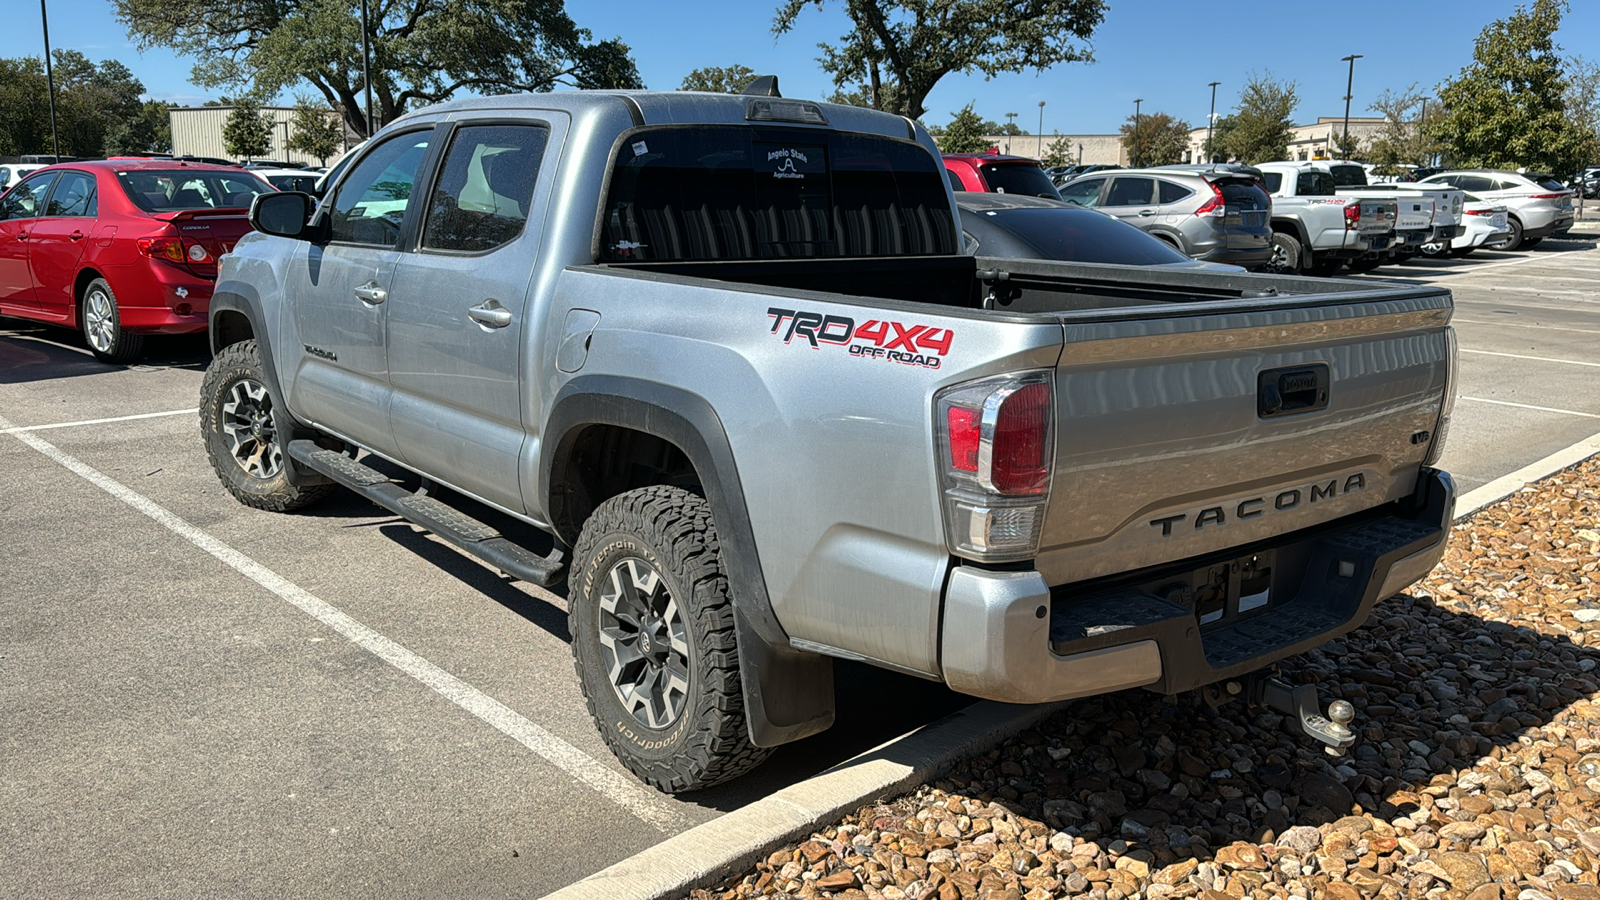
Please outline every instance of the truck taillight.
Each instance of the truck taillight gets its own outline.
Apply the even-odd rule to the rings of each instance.
[[[1037,552],[1048,494],[1053,454],[1053,409],[1052,372],[1034,371],[981,380],[946,389],[936,397],[936,427],[947,542],[953,554],[978,561],[1000,562],[1027,559]]]
[[[1212,189],[1214,196],[1203,205],[1194,211],[1195,216],[1216,218],[1225,216],[1226,212],[1225,205],[1225,199],[1221,190],[1215,183],[1207,185]]]
[[[1446,377],[1440,411],[1429,449],[1422,464],[1431,466],[1438,462],[1444,450],[1459,387],[1458,372],[1458,358],[1459,352],[1458,339],[1453,327],[1445,327],[1446,350]]]
[[[1361,215],[1360,205],[1359,201],[1345,205],[1344,209],[1345,225],[1348,230],[1354,230],[1359,227]]]

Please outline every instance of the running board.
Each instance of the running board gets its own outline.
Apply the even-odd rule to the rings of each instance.
[[[539,556],[510,541],[493,528],[432,497],[408,491],[387,476],[341,453],[320,447],[310,440],[293,440],[288,445],[289,455],[296,461],[434,534],[489,565],[517,579],[548,587],[560,580],[565,564],[560,550],[552,550],[549,556]]]

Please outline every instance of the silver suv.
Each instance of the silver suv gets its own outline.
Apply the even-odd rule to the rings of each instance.
[[[1484,201],[1508,207],[1508,239],[1493,245],[1485,245],[1488,249],[1509,250],[1534,246],[1543,238],[1566,233],[1574,224],[1573,193],[1552,176],[1501,170],[1478,169],[1453,171],[1430,176],[1419,183],[1448,184],[1476,195]]]
[[[1095,172],[1065,183],[1059,189],[1064,202],[1099,210],[1136,226],[1165,241],[1192,258],[1250,267],[1264,266],[1271,259],[1270,197],[1250,175],[1224,166],[1177,166]]]

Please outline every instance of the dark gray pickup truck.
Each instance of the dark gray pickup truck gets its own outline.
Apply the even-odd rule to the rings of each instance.
[[[1438,287],[966,257],[936,146],[918,123],[873,111],[759,95],[598,92],[503,96],[433,106],[390,123],[347,167],[322,201],[294,192],[264,196],[251,211],[257,229],[226,256],[210,311],[214,359],[204,382],[202,431],[219,478],[242,503],[277,511],[304,506],[342,484],[514,577],[567,590],[577,671],[598,729],[630,770],[665,791],[693,790],[746,772],[774,746],[827,729],[834,717],[833,659],[860,660],[941,682],[974,696],[1028,704],[1140,687],[1250,698],[1289,710],[1307,733],[1337,748],[1349,744],[1346,709],[1320,711],[1314,694],[1253,673],[1358,626],[1378,601],[1420,579],[1440,557],[1455,498],[1450,477],[1436,469],[1453,398],[1452,298]]]

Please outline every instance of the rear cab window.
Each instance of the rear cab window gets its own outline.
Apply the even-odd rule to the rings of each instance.
[[[1340,187],[1355,186],[1365,186],[1367,182],[1365,171],[1361,166],[1350,164],[1329,166],[1329,170],[1336,185]]]
[[[980,171],[990,190],[999,193],[1017,194],[1055,199],[1061,198],[1054,184],[1041,168],[1031,164],[1005,163],[988,163],[980,166]]]
[[[948,184],[942,163],[916,142],[873,135],[777,127],[721,126],[665,126],[638,130],[624,136],[616,152],[602,215],[597,261],[620,263],[664,261],[949,255],[957,253],[957,229],[948,200]]]

